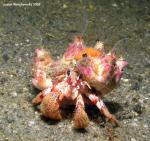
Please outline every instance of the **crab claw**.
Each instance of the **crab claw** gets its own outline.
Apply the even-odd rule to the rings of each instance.
[[[37,88],[41,90],[43,90],[47,88],[52,86],[52,84],[51,79],[44,79],[46,80],[42,79],[34,79],[33,77],[32,82],[32,84]]]
[[[35,67],[38,68],[43,68],[51,65],[52,64],[52,60],[50,54],[48,52],[41,48],[37,48],[35,51],[36,56],[34,62]]]
[[[45,79],[47,80],[41,79],[36,80],[38,79],[32,79],[32,84],[37,88],[41,90],[43,90],[47,88],[52,86],[52,84],[51,79]]]
[[[59,104],[57,100],[58,94],[56,93],[50,93],[44,97],[40,106],[41,110],[41,112],[43,115],[44,116],[51,119],[56,120],[60,120],[62,119],[61,112],[59,108]]]
[[[49,87],[52,87],[52,83],[51,78],[46,78],[46,73],[40,70],[38,70],[35,72],[35,76],[32,80],[32,84],[37,88],[41,90],[43,90]]]

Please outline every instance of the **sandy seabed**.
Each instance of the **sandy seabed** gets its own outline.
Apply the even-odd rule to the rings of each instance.
[[[27,140],[36,141],[76,141],[78,140],[87,141],[150,141],[150,135],[150,56],[150,2],[145,0],[135,0],[131,1],[127,0],[121,1],[106,0],[84,1],[65,0],[63,1],[43,0],[39,6],[22,6],[22,9],[18,6],[3,6],[4,3],[1,2],[0,15],[0,112],[0,141],[8,140],[9,141],[29,141]],[[77,131],[72,128],[72,120],[71,120],[73,109],[72,107],[66,112],[67,118],[57,123],[48,119],[44,119],[31,103],[32,98],[39,92],[31,87],[31,77],[32,59],[34,55],[34,51],[37,47],[41,46],[50,51],[54,58],[62,55],[71,39],[75,35],[81,35],[82,33],[85,39],[85,43],[92,46],[95,42],[98,39],[106,43],[115,48],[117,52],[123,56],[129,62],[129,66],[125,71],[125,73],[119,87],[116,89],[109,95],[105,97],[106,104],[110,110],[118,119],[122,126],[121,128],[114,128],[108,123],[104,123],[96,108],[92,107],[87,107],[87,111],[91,120],[89,126],[86,130]]]

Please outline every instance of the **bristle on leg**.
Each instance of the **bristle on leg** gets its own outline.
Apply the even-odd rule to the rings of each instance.
[[[115,116],[111,114],[105,105],[101,98],[97,96],[92,93],[87,93],[85,94],[93,104],[97,106],[97,107],[100,111],[106,118],[107,120],[108,118],[108,121],[116,125],[117,127],[120,126],[120,125]]]
[[[74,128],[78,129],[82,129],[87,127],[89,123],[89,119],[87,114],[84,109],[84,104],[83,99],[81,95],[79,95],[77,99],[76,110],[75,109],[74,120]]]
[[[41,110],[41,111],[43,115],[44,116],[51,119],[56,120],[60,120],[62,119],[61,112],[59,108],[59,105],[57,99],[56,100],[57,94],[51,93],[49,94],[44,97],[42,102],[40,106]]]
[[[116,126],[118,127],[122,126],[120,124],[114,115],[113,115],[108,111],[107,107],[104,107],[100,110],[103,115],[104,113],[104,115],[108,120],[110,122]]]

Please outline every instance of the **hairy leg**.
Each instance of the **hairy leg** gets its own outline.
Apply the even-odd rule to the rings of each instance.
[[[110,122],[115,124],[116,126],[120,126],[115,116],[111,114],[105,105],[101,98],[97,96],[92,93],[85,93],[85,94],[90,100],[93,104],[97,106],[97,107],[100,111]]]
[[[85,108],[83,99],[81,94],[79,95],[78,95],[76,103],[76,107],[74,117],[74,127],[78,129],[85,128],[88,126],[89,120],[87,114],[88,113],[86,113],[84,108]]]
[[[57,93],[52,92],[48,94],[43,98],[43,99],[40,106],[41,113],[44,114],[42,115],[51,119],[57,120],[61,120],[62,118],[61,114],[60,107],[58,100],[58,98],[59,94]]]

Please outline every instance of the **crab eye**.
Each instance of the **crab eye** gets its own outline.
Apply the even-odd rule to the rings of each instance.
[[[81,73],[79,76],[79,79],[82,79],[83,77]]]
[[[88,56],[87,53],[85,53],[81,55],[83,56],[81,57],[87,57]]]
[[[68,68],[67,73],[68,77],[70,74],[70,70]]]

